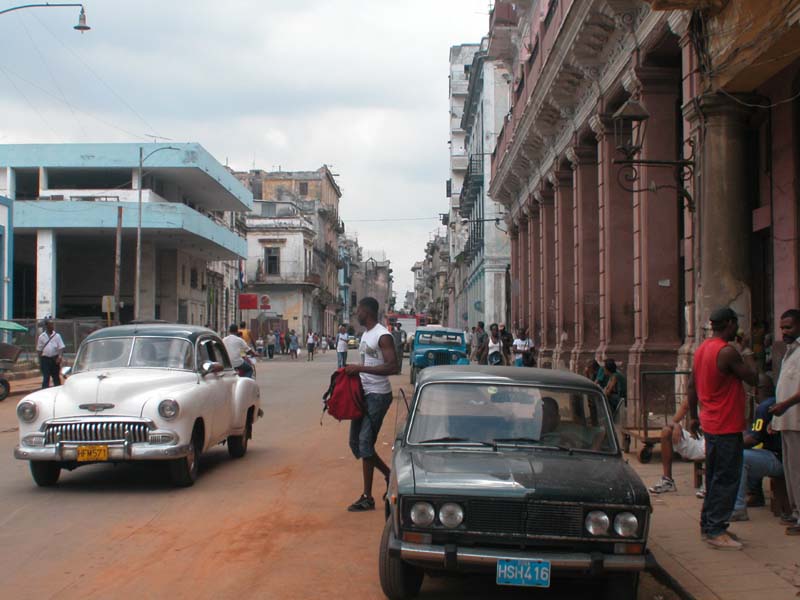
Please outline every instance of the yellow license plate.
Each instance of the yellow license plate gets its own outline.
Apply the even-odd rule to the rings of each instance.
[[[77,462],[85,462],[108,461],[108,445],[90,445],[88,446],[78,446],[77,451]]]

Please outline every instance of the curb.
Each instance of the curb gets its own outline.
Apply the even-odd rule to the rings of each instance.
[[[678,594],[681,600],[696,600],[695,596],[690,593],[671,575],[663,568],[651,552],[647,561],[646,571],[650,574],[658,581]]]

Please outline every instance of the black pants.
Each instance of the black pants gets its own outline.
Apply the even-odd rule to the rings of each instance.
[[[55,357],[40,356],[40,368],[42,375],[42,389],[48,388],[50,385],[50,380],[52,379],[53,386],[58,386],[61,384],[60,379],[59,366]]]
[[[701,531],[713,538],[725,533],[729,525],[729,520],[734,509],[743,464],[743,437],[741,433],[716,435],[705,433],[706,449],[706,493],[701,514]]]
[[[274,345],[268,345],[267,350],[269,359],[271,359],[274,357],[275,347]]]

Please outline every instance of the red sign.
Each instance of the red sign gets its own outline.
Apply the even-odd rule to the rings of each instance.
[[[257,309],[258,307],[258,294],[240,294],[238,301],[238,307],[240,310]]]
[[[271,308],[270,303],[270,297],[265,294],[260,296],[259,301],[259,308],[262,310],[268,310]]]

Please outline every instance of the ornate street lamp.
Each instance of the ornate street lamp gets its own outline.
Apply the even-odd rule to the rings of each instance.
[[[635,159],[643,146],[650,114],[636,98],[628,98],[612,116],[616,150],[626,158],[613,160],[613,164],[620,165],[617,177],[619,185],[631,193],[645,191],[656,192],[661,189],[675,189],[690,212],[695,208],[693,198],[687,187],[687,183],[693,178],[695,165],[694,156],[694,142],[690,139],[686,142],[692,151],[688,157],[675,160]],[[639,166],[659,168],[672,168],[674,173],[675,185],[658,185],[653,181],[646,187],[637,187],[636,183],[640,180]]]

